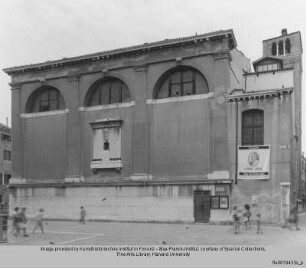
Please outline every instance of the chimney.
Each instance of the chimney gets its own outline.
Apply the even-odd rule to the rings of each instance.
[[[287,29],[286,28],[281,30],[281,35],[283,36],[287,35]]]

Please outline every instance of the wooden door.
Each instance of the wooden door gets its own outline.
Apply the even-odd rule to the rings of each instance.
[[[210,191],[196,190],[194,192],[194,212],[195,222],[209,222],[210,216]]]

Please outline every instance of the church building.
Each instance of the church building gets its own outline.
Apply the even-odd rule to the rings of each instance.
[[[181,222],[212,222],[229,221],[232,206],[244,207],[248,203],[254,212],[260,211],[264,222],[277,223],[283,221],[296,201],[300,176],[301,142],[301,104],[302,48],[300,32],[288,33],[283,29],[281,36],[263,41],[263,57],[252,63],[238,48],[235,36],[231,29],[187,37],[166,40],[75,57],[3,69],[11,78],[12,106],[12,177],[10,181],[10,207],[23,206],[28,207],[28,214],[35,213],[40,207],[44,208],[48,219],[78,219],[80,206],[84,206],[90,220]]]

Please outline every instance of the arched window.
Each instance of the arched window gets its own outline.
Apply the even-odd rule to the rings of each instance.
[[[275,41],[274,43],[273,41],[272,46],[271,52],[274,57],[277,53],[277,47]]]
[[[203,75],[195,69],[186,67],[181,67],[170,71],[165,74],[161,79],[159,83],[157,83],[157,89],[155,94],[155,98],[158,99],[172,97],[184,96],[191,95],[208,93],[209,91],[207,82]]]
[[[279,41],[279,47],[278,45],[279,55],[283,55],[284,53],[284,46],[283,41]]]
[[[264,143],[264,113],[262,110],[256,109],[252,109],[250,110],[244,111],[242,114],[242,145],[263,145]]]
[[[26,113],[32,113],[49,111],[65,109],[65,105],[63,97],[59,91],[59,90],[51,86],[42,86],[33,92],[31,96],[29,98],[27,102],[26,109]]]
[[[286,39],[285,44],[285,48],[286,54],[290,54],[291,50],[291,44],[290,39]]]
[[[86,97],[85,106],[89,106],[106,105],[110,104],[126,102],[130,101],[131,97],[128,89],[126,85],[120,80],[116,78],[110,78],[106,79],[103,79],[99,80],[91,86],[88,92],[88,96]]]

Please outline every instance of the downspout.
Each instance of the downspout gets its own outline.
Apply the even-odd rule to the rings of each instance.
[[[236,125],[235,128],[236,126],[235,137],[235,148],[236,146],[235,152],[236,150],[235,159],[236,166],[235,169],[235,184],[238,184],[238,101],[236,98],[235,103],[235,113],[236,111],[235,116]]]

